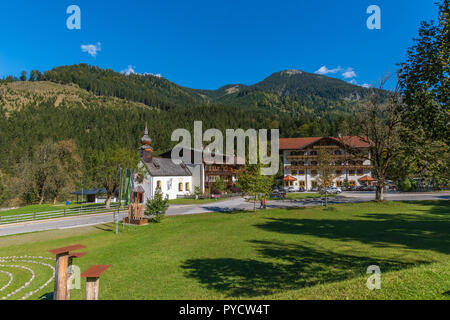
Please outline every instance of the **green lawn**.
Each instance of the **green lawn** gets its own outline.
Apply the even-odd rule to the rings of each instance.
[[[61,210],[66,209],[79,208],[81,204],[77,203],[72,203],[68,205],[64,203],[58,203],[54,205],[52,204],[46,204],[38,205],[40,204],[33,205],[29,205],[14,209],[2,211],[0,211],[0,216],[11,215],[31,213],[45,212],[50,211]],[[86,207],[104,206],[105,205],[100,203],[96,204],[89,203],[91,204],[83,204],[83,208]],[[110,203],[113,204],[115,203]]]
[[[100,283],[100,299],[364,299],[450,299],[450,205],[448,201],[424,201],[415,203],[399,202],[346,204],[312,208],[264,210],[255,212],[219,213],[168,217],[160,223],[139,227],[121,227],[119,235],[115,235],[110,225],[34,233],[0,238],[0,256],[23,255],[51,256],[46,250],[77,243],[86,244],[88,254],[76,262],[83,270],[94,264],[112,264],[111,268],[102,277]],[[381,267],[381,290],[366,289],[367,269],[371,264]],[[50,272],[38,265],[33,267],[37,276],[30,287],[31,291],[47,280]],[[24,283],[30,276],[23,270],[18,272],[15,280]],[[53,284],[49,284],[43,291],[30,297],[36,299],[52,290]],[[83,299],[84,287],[80,290],[72,290],[73,299]],[[0,274],[0,288],[7,280],[6,276]],[[10,298],[19,298],[19,293]]]
[[[286,193],[286,199],[293,200],[305,199],[316,198],[320,198],[325,196],[318,193]],[[328,197],[333,197],[336,195],[330,195],[329,193]]]
[[[220,198],[219,200],[211,199],[172,199],[173,200],[169,200],[169,204],[201,204],[208,203],[216,201],[220,201]]]

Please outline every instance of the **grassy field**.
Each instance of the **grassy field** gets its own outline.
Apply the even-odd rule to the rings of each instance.
[[[80,203],[72,203],[68,205],[64,203],[58,203],[54,205],[53,204],[31,205],[24,206],[19,208],[2,211],[0,211],[0,216],[33,213],[44,212],[51,211],[67,209],[80,208]],[[91,204],[83,204],[82,208],[88,207],[105,206],[101,203],[95,204],[89,203]],[[113,205],[117,203],[110,203]]]
[[[213,199],[185,199],[179,198],[181,199],[175,199],[169,200],[169,204],[201,204],[213,202],[218,201],[220,201],[220,198],[219,200]]]
[[[293,200],[297,200],[315,198],[320,198],[325,196],[318,193],[286,193],[286,199]],[[329,193],[328,197],[333,197],[336,195],[330,195]]]
[[[115,235],[111,225],[41,232],[0,238],[0,256],[34,255],[52,257],[46,250],[77,243],[87,245],[87,255],[75,262],[83,270],[94,264],[112,264],[111,268],[102,277],[100,283],[100,299],[365,299],[450,299],[450,206],[448,201],[424,201],[415,203],[399,202],[349,204],[297,209],[276,209],[253,212],[219,213],[168,217],[160,223],[139,227],[121,227],[119,235]],[[372,291],[366,288],[367,268],[371,265],[378,265],[381,270],[381,289]],[[37,275],[29,289],[35,289],[49,278],[50,271],[39,265],[33,267]],[[25,283],[29,277],[25,271],[17,271],[14,283]],[[37,299],[52,291],[53,284],[49,284],[45,289],[29,298]],[[83,299],[84,287],[72,291],[72,299]],[[0,288],[7,280],[6,276],[0,274]],[[20,298],[19,293],[9,298]]]

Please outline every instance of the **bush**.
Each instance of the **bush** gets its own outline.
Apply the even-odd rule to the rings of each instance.
[[[406,192],[411,191],[412,187],[412,186],[411,182],[409,178],[404,179],[400,184],[400,187],[403,192]]]
[[[152,222],[160,222],[165,215],[166,212],[169,206],[168,202],[168,198],[163,199],[163,195],[160,188],[156,189],[155,194],[153,199],[148,199],[146,203],[146,208],[144,212],[144,214],[150,218]]]

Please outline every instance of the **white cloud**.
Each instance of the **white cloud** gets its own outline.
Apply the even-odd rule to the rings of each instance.
[[[135,74],[134,67],[132,65],[128,65],[127,69],[121,71],[120,73],[123,74],[127,75],[134,74]]]
[[[83,52],[87,52],[90,55],[95,58],[97,54],[98,51],[101,51],[101,44],[99,43],[96,44],[98,45],[91,45],[93,44],[87,45],[81,45],[81,49]]]
[[[358,84],[356,80],[354,79],[349,80],[351,81],[347,81],[348,83],[359,86],[365,88],[370,88],[373,86],[367,83],[359,84]]]
[[[159,73],[156,74],[152,73],[146,73],[148,72],[142,73],[137,73],[135,70],[135,66],[129,65],[128,66],[124,71],[123,69],[120,73],[128,76],[128,75],[132,74],[145,75],[150,75],[160,78],[163,76]]]
[[[319,68],[319,69],[314,72],[317,74],[318,74],[322,75],[332,73],[336,73],[342,70],[342,69],[339,65],[338,67],[333,69],[328,69],[325,65]]]
[[[342,73],[342,76],[346,79],[357,77],[357,76],[353,68],[347,68],[345,72]]]

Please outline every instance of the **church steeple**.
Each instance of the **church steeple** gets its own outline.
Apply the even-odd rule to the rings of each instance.
[[[152,141],[152,140],[148,135],[148,129],[147,124],[146,124],[144,132],[144,134],[141,139],[142,146],[143,145],[150,145]]]
[[[148,135],[148,128],[146,123],[144,134],[141,138],[141,142],[142,144],[139,150],[144,162],[151,162],[152,160],[152,150],[153,152],[151,145],[152,140]]]

